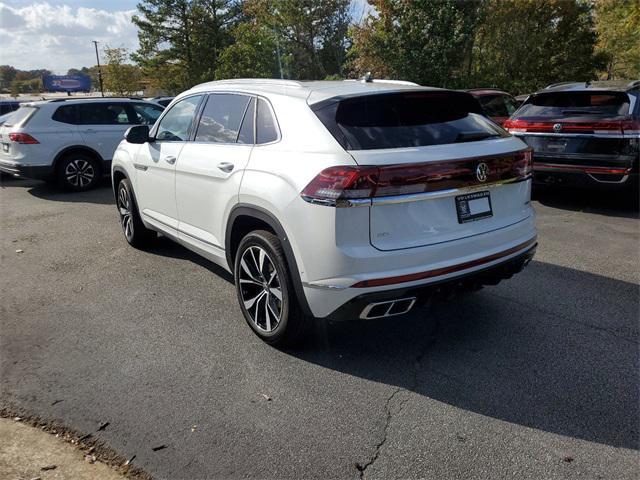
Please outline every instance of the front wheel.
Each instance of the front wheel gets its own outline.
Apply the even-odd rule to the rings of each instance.
[[[310,319],[304,315],[297,299],[281,243],[275,235],[267,231],[254,231],[245,236],[239,246],[235,259],[234,271],[238,300],[245,319],[256,335],[270,345],[285,346],[297,343],[307,331]]]
[[[133,194],[133,190],[130,181],[125,178],[119,182],[117,190],[117,207],[123,232],[128,243],[136,248],[140,248],[148,246],[153,239],[158,235],[155,232],[146,228],[141,220]]]

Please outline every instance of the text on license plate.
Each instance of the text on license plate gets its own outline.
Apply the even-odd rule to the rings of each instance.
[[[486,191],[481,191],[455,197],[456,209],[459,223],[464,223],[478,220],[490,217],[492,216],[492,208],[490,196],[490,192]]]

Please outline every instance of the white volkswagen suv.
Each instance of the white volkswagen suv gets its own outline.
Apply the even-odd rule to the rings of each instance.
[[[130,128],[114,156],[111,173],[125,239],[133,246],[142,247],[160,232],[234,273],[240,308],[253,331],[269,344],[286,344],[298,339],[312,319],[367,319],[404,314],[429,297],[498,282],[521,270],[532,259],[536,246],[535,214],[530,203],[531,175],[531,149],[479,113],[480,107],[468,93],[390,82],[355,81],[303,82],[277,80],[236,80],[205,83],[179,95],[150,130],[144,126]]]
[[[21,177],[57,181],[61,186],[74,191],[86,190],[95,186],[103,175],[109,173],[112,156],[124,133],[132,125],[153,124],[163,110],[162,106],[141,99],[123,98],[69,98],[23,103],[0,127],[0,172]]]

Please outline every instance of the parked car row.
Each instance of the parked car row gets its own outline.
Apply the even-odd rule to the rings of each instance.
[[[172,99],[167,108],[137,99],[59,100],[27,104],[11,115],[0,129],[0,171],[36,178],[56,178],[72,190],[90,189],[110,166],[118,213],[126,242],[137,248],[146,248],[160,232],[233,273],[240,308],[250,328],[267,343],[285,345],[300,339],[313,318],[327,320],[382,318],[404,314],[430,298],[498,283],[525,268],[536,251],[535,215],[530,200],[534,173],[541,182],[549,175],[584,175],[598,184],[621,187],[638,181],[640,130],[638,126],[638,82],[615,87],[584,83],[556,85],[528,96],[519,109],[510,95],[490,88],[466,92],[422,87],[408,82],[364,80],[360,81],[302,82],[266,79],[217,81],[196,86]]]

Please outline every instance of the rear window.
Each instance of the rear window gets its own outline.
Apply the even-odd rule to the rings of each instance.
[[[325,102],[312,106],[317,116],[343,147],[349,150],[363,150],[414,147],[447,144],[479,140],[493,137],[509,136],[506,132],[483,116],[479,104],[471,95],[466,93],[445,91],[443,92],[415,92],[367,95]]]
[[[8,127],[11,126],[24,125],[38,109],[37,107],[26,106],[22,106],[12,114],[6,121],[4,125]]]
[[[516,114],[516,118],[521,117],[570,117],[586,115],[620,116],[629,114],[630,99],[624,92],[551,92],[532,95]]]

